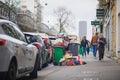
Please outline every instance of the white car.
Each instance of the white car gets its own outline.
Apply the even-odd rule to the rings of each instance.
[[[45,33],[37,33],[43,38],[49,38],[49,36]]]
[[[36,78],[37,76],[37,66],[39,66],[35,63],[37,63],[37,57],[38,51],[36,47],[31,44],[29,44],[27,43],[23,33],[20,30],[17,25],[10,21],[6,20],[4,20],[0,19],[0,80],[16,80],[16,78],[19,78],[26,75],[26,74],[30,74],[30,75],[32,78]]]
[[[51,39],[52,45],[54,43],[57,38],[56,36],[49,36],[50,41]]]
[[[39,63],[38,70],[39,70],[43,69],[41,68],[48,65],[48,58],[49,56],[46,49],[44,42],[42,38],[39,34],[40,33],[28,32],[23,32],[28,42],[29,43],[30,43],[37,47],[39,51],[38,55],[39,53],[39,58],[38,65]]]

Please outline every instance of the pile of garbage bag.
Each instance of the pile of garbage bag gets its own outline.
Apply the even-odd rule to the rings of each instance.
[[[60,66],[69,66],[82,65],[86,64],[86,62],[81,60],[80,55],[76,56],[73,56],[72,52],[70,51],[66,51],[64,57],[63,55],[63,59],[62,57],[59,62],[60,64]]]

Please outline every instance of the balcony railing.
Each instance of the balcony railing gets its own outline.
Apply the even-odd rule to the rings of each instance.
[[[1,18],[13,21],[13,22],[16,21],[16,17],[15,19],[16,15],[15,11],[13,11],[13,9],[9,7],[7,7],[9,6],[4,3],[0,1],[0,18]]]

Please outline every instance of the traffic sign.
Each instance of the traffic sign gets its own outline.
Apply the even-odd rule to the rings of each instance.
[[[91,25],[100,25],[100,21],[91,21]]]

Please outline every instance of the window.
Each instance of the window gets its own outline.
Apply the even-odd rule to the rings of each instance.
[[[1,27],[1,23],[0,25],[0,34],[3,34],[4,33]]]
[[[11,24],[9,25],[13,26],[17,35],[19,40],[26,42],[26,40],[23,34],[19,29],[17,25],[13,24]]]
[[[30,40],[31,36],[27,35],[25,35],[26,38],[28,43],[32,43]]]
[[[25,38],[21,33],[17,32],[17,33],[19,40],[26,42],[26,39]]]
[[[38,42],[42,43],[42,40],[40,36],[37,36]]]
[[[32,35],[29,35],[25,34],[26,40],[27,38],[28,43],[38,42],[37,39],[37,37]]]
[[[16,32],[15,32],[14,28],[7,23],[3,24],[1,26],[5,34],[7,34],[7,35],[12,37],[17,38]]]
[[[44,42],[41,36],[37,36],[38,40],[38,42],[42,43],[44,46]]]

